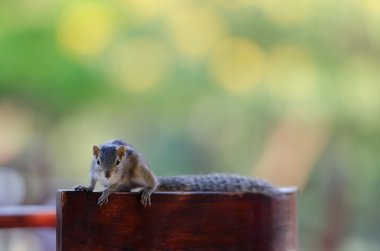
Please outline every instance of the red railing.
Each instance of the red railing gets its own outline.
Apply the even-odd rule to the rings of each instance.
[[[56,210],[55,206],[0,206],[0,229],[5,228],[44,227],[56,227]]]

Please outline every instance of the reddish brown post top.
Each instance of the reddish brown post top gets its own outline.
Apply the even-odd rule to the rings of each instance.
[[[159,192],[152,194],[152,206],[144,208],[140,203],[138,193],[115,193],[110,196],[108,204],[101,206],[97,206],[98,192],[80,192],[61,190],[57,192],[57,250],[61,251],[74,250],[88,251],[105,250],[109,251],[124,250],[223,250],[290,251],[297,250],[296,195],[296,189],[283,189],[284,196],[280,198],[269,197],[265,195],[252,193]]]

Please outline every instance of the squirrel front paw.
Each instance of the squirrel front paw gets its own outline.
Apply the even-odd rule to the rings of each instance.
[[[88,187],[79,185],[75,186],[73,188],[74,191],[88,191],[86,192],[91,191]]]
[[[103,205],[107,204],[108,202],[108,198],[109,194],[105,192],[104,191],[98,199],[98,205],[102,206]]]
[[[151,199],[150,199],[152,192],[152,191],[153,190],[149,189],[146,188],[142,190],[141,197],[141,202],[144,207],[152,205],[151,204]]]

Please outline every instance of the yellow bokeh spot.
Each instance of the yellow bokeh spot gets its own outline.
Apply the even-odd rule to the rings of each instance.
[[[245,39],[234,39],[232,40],[227,40],[216,47],[210,62],[210,70],[212,75],[218,84],[219,84],[227,90],[235,94],[242,94],[253,89],[258,83],[262,77],[264,62],[264,55],[262,49],[252,42]]]
[[[289,26],[301,23],[311,15],[314,7],[314,0],[289,0],[285,1],[281,0],[259,0],[258,4],[267,16],[274,22],[279,25]]]
[[[266,71],[268,87],[272,95],[290,101],[302,101],[307,100],[314,96],[316,92],[317,80],[317,71],[314,62],[311,57],[306,51],[292,45],[283,44],[275,47],[268,56]]]
[[[133,40],[127,41],[117,46],[110,52],[107,64],[108,72],[112,81],[128,89],[136,91],[143,91],[152,87],[162,79],[166,72],[168,67],[168,55],[164,47],[153,40],[143,39],[137,39]]]
[[[380,31],[378,27],[379,27],[380,15],[380,1],[378,0],[355,0],[354,3],[355,3],[354,7],[357,11],[359,17],[360,15],[360,20],[365,20],[364,25],[361,25],[362,29],[366,32],[366,36],[368,36],[369,43],[376,45],[380,44]]]
[[[191,5],[184,5],[184,6],[171,13],[168,17],[166,22],[167,24],[167,29],[168,33],[180,55],[181,55],[191,62],[195,62],[203,59],[218,42],[224,38],[225,34],[225,25],[219,16],[211,10],[204,7],[200,7]]]
[[[365,15],[366,14],[370,14],[371,16],[379,18],[380,12],[380,1],[376,0],[355,0],[356,4],[362,9],[366,11]]]
[[[68,9],[62,16],[58,24],[58,32],[57,37],[60,45],[65,49],[71,53],[78,56],[90,56],[99,53],[107,44],[111,38],[114,31],[113,13],[111,9],[107,6],[98,2],[81,2]]]

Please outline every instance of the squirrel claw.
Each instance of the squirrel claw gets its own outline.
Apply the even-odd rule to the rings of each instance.
[[[151,201],[150,199],[151,193],[144,190],[143,191],[141,195],[141,202],[144,207],[149,206],[151,205]]]
[[[98,205],[102,206],[103,205],[107,204],[108,202],[108,196],[103,194],[98,198]]]
[[[89,189],[88,188],[84,186],[78,185],[79,186],[74,186],[73,189],[75,191],[89,191]]]

